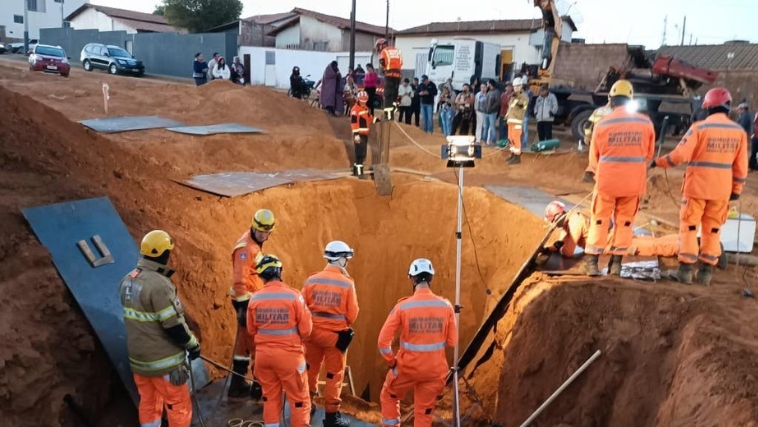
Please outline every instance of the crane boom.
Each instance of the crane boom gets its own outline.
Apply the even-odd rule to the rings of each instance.
[[[555,61],[563,32],[563,22],[554,0],[534,0],[534,6],[539,8],[542,13],[543,29],[545,33],[544,39],[538,79],[532,79],[529,83],[530,87],[534,87],[535,91],[539,85],[545,83],[550,83],[553,73]]]

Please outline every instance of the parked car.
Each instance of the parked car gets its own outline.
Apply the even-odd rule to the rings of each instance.
[[[11,43],[7,45],[11,53],[25,54],[24,49],[24,42]],[[29,39],[29,51],[31,51],[39,42],[37,39]]]
[[[8,47],[3,43],[0,43],[0,54],[3,54],[7,52],[8,51]]]
[[[39,71],[59,74],[64,77],[68,77],[70,72],[70,65],[65,52],[60,46],[52,46],[40,44],[36,44],[29,55],[29,69],[32,71]]]
[[[139,77],[144,75],[145,68],[142,62],[135,59],[134,56],[122,48],[115,46],[92,43],[86,45],[82,50],[80,58],[84,70],[89,71],[96,69],[100,69],[107,70],[111,75],[122,74],[131,74]]]

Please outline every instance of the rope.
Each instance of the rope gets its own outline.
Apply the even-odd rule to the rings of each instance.
[[[234,418],[227,421],[227,427],[265,427],[265,423],[261,421],[257,421],[247,420],[247,421],[241,418]]]
[[[681,203],[677,201],[673,194],[670,183],[669,178],[667,173],[667,169],[664,169],[664,174],[667,187],[667,191],[666,192],[670,199],[674,204],[674,206],[678,209],[682,208],[681,207]]]
[[[413,139],[397,122],[392,122],[404,135],[410,142],[418,148],[431,156],[436,157],[434,158],[439,159],[440,157],[439,153],[435,153],[431,151],[424,147]],[[482,159],[490,157],[497,154],[501,151],[508,149],[510,147],[497,147],[495,151],[482,156]]]

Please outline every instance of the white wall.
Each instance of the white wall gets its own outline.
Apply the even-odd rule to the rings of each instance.
[[[274,52],[275,60],[276,88],[289,89],[289,79],[293,66],[298,66],[303,77],[311,75],[310,79],[316,81],[320,80],[327,65],[334,60],[338,61],[341,73],[345,76],[349,62],[349,52],[324,52],[243,46],[239,50],[239,56],[243,59],[245,54],[249,54],[251,59],[250,71],[252,84],[263,85],[265,80],[265,59],[267,51]],[[370,52],[356,52],[355,62],[364,64],[370,61]]]
[[[110,17],[101,12],[97,11],[93,8],[89,8],[76,16],[71,21],[71,27],[75,29],[96,29],[100,31],[125,31],[132,34],[137,32],[136,30],[110,18]]]
[[[39,38],[39,30],[42,28],[61,28],[61,3],[56,3],[52,0],[37,0],[39,9],[43,9],[43,2],[45,13],[28,11],[29,38]],[[24,24],[20,24],[14,23],[14,15],[24,16],[24,0],[0,0],[0,25],[6,26],[6,36],[10,38],[23,39],[24,29]],[[64,16],[67,16],[85,3],[89,3],[89,0],[65,0],[64,4]]]
[[[283,30],[276,35],[276,42],[275,47],[284,49],[289,45],[299,46],[301,41],[300,34],[300,24],[296,24],[292,26]]]

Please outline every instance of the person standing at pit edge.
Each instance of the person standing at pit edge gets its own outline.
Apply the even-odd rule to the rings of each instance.
[[[126,329],[129,361],[140,397],[139,408],[140,426],[160,426],[163,412],[165,406],[170,427],[189,427],[192,419],[192,407],[188,382],[189,374],[186,359],[188,352],[190,360],[200,357],[200,345],[187,326],[184,317],[184,308],[177,295],[177,291],[170,278],[175,271],[167,266],[174,243],[166,231],[154,230],[145,235],[140,246],[141,257],[135,269],[123,278],[119,286],[120,299],[124,309],[124,321]]]
[[[332,241],[325,246],[324,257],[329,262],[323,270],[313,274],[307,279],[303,287],[303,296],[313,318],[313,330],[306,342],[306,358],[308,369],[309,388],[312,397],[316,395],[318,377],[323,362],[325,364],[326,380],[324,395],[326,416],[323,423],[324,427],[347,427],[350,423],[341,416],[340,409],[341,401],[340,397],[344,373],[346,366],[346,353],[354,334],[351,326],[356,320],[359,310],[354,281],[347,272],[346,266],[355,253],[344,241]]]
[[[209,68],[207,64],[204,60],[202,53],[195,53],[195,59],[193,65],[193,78],[197,86],[207,83],[207,77]]]
[[[390,45],[386,39],[380,37],[375,44],[376,52],[379,56],[379,65],[384,77],[383,97],[384,101],[384,115],[383,120],[392,120],[397,104],[398,92],[402,75],[401,71],[403,63],[401,51]]]
[[[414,389],[414,408],[415,416],[414,427],[431,427],[433,418],[432,413],[438,398],[444,390],[447,375],[450,369],[445,352],[446,346],[455,346],[458,340],[458,334],[453,307],[449,301],[432,293],[430,285],[434,275],[434,271],[431,261],[422,258],[413,261],[408,272],[414,291],[412,296],[400,299],[390,313],[379,334],[378,345],[381,356],[387,361],[389,368],[380,396],[383,427],[398,426],[400,422],[400,414],[399,401],[403,399],[409,390]],[[397,355],[393,354],[392,345],[397,330],[400,330],[400,348]]]
[[[646,166],[653,158],[655,146],[655,133],[653,125],[648,117],[628,109],[627,105],[633,98],[632,84],[627,80],[618,80],[611,88],[609,94],[613,111],[594,126],[590,156],[590,162],[596,172],[595,179],[596,183],[593,192],[590,227],[587,239],[585,273],[590,276],[599,276],[598,261],[608,242],[610,246],[611,261],[608,274],[620,276],[623,256],[628,253],[633,240],[633,224],[639,208],[641,196],[645,195],[647,179]],[[608,235],[612,217],[615,230],[609,242]]]
[[[233,375],[228,392],[228,397],[233,398],[249,397],[256,400],[261,398],[261,388],[258,383],[248,384],[242,376],[246,377],[251,359],[251,355],[255,355],[255,344],[246,332],[247,311],[250,299],[253,293],[263,288],[263,283],[256,273],[255,268],[262,255],[262,245],[269,237],[275,226],[275,216],[269,209],[261,209],[256,211],[252,219],[251,226],[239,239],[232,252],[233,274],[233,286],[230,292],[238,323],[238,330],[233,359],[233,371],[240,375]]]
[[[303,296],[296,290],[281,281],[282,263],[275,255],[263,255],[256,267],[256,273],[264,283],[264,288],[253,294],[247,315],[247,332],[255,344],[255,360],[254,371],[263,388],[263,419],[266,426],[279,426],[282,409],[282,392],[284,391],[291,408],[291,427],[303,427],[310,426],[310,410],[311,406],[303,341],[312,333],[312,319],[310,311],[306,308]]]
[[[355,163],[353,166],[353,175],[364,179],[364,164],[366,156],[370,129],[370,125],[375,122],[370,110],[366,104],[370,98],[366,91],[360,91],[357,96],[357,102],[351,109],[350,114],[351,126],[355,148]]]
[[[731,108],[732,96],[726,88],[714,88],[707,92],[702,104],[707,113],[706,118],[693,124],[675,149],[664,157],[655,159],[649,166],[667,168],[688,162],[684,177],[682,206],[680,213],[679,242],[680,242],[678,280],[686,284],[692,284],[693,265],[700,260],[697,275],[698,284],[710,285],[714,266],[721,254],[720,229],[726,221],[729,209],[729,201],[738,200],[745,184],[748,172],[747,145],[747,135],[742,127],[731,121],[727,115]],[[697,234],[700,227],[702,231],[701,244],[698,249]]]
[[[529,96],[523,91],[524,84],[528,83],[525,77],[516,77],[513,81],[513,85],[514,91],[511,97],[508,109],[506,115],[508,127],[508,136],[510,143],[510,149],[511,155],[506,162],[508,164],[521,164],[520,158],[522,153],[522,133],[524,130],[529,102]]]

